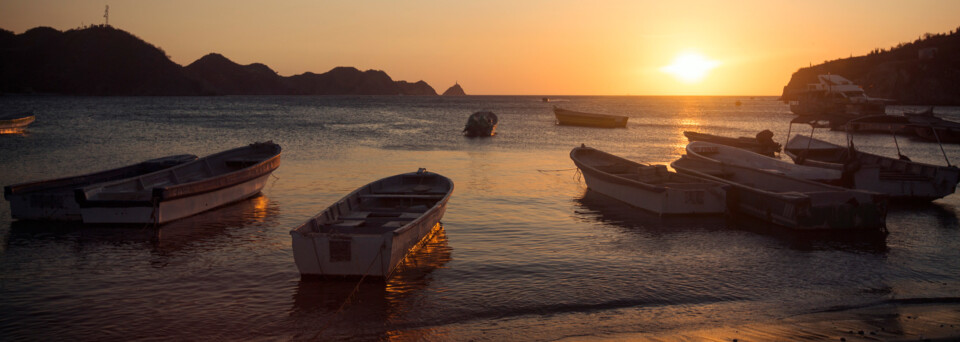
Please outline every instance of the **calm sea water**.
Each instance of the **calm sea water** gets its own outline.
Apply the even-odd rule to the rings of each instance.
[[[795,315],[909,299],[950,300],[960,293],[960,194],[923,205],[895,206],[886,220],[891,234],[883,241],[870,243],[798,238],[760,231],[722,219],[660,219],[586,190],[569,157],[570,149],[583,143],[641,162],[667,163],[682,155],[685,129],[732,136],[751,136],[763,129],[774,130],[776,141],[785,142],[788,131],[809,133],[809,127],[787,126],[792,116],[785,105],[769,97],[558,97],[546,104],[537,97],[192,97],[186,98],[0,97],[4,110],[32,110],[38,118],[25,134],[0,135],[0,185],[85,173],[176,153],[208,154],[258,141],[272,140],[284,147],[282,163],[261,196],[160,227],[104,227],[12,221],[7,201],[0,202],[0,331],[3,340],[205,339],[440,340],[544,340],[625,333],[663,332],[772,321]],[[374,180],[422,167],[445,175],[457,185],[443,222],[444,230],[387,282],[365,281],[346,305],[356,281],[301,281],[293,261],[289,230],[356,188]],[[626,130],[555,126],[551,105],[577,110],[630,115]],[[943,155],[960,164],[960,145],[939,146],[899,137],[899,148],[914,160],[945,165]],[[469,113],[489,109],[501,117],[497,136],[487,139],[464,138],[459,133]],[[857,135],[859,149],[896,156],[894,140],[886,135]],[[960,122],[960,108],[937,108],[937,113]],[[842,143],[843,133],[817,131],[818,137]],[[890,114],[919,108],[889,107]]]

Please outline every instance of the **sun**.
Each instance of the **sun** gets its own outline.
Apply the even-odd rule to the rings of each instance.
[[[660,68],[661,71],[674,75],[679,80],[688,83],[696,83],[703,79],[709,71],[719,66],[719,62],[709,59],[697,53],[690,52],[679,55],[674,59],[671,65]]]

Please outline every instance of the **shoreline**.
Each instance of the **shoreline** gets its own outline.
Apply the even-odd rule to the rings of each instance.
[[[800,315],[783,319],[777,322],[762,322],[687,331],[675,331],[652,333],[633,333],[596,336],[580,336],[560,340],[565,341],[736,341],[844,341],[848,342],[861,341],[955,341],[960,340],[960,302],[950,297],[947,302],[925,303],[921,300],[910,300],[865,307],[826,311]]]

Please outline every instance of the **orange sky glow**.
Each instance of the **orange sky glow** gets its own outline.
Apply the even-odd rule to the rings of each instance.
[[[338,66],[385,70],[394,80],[426,81],[440,93],[458,81],[468,94],[483,95],[779,95],[793,72],[802,67],[913,41],[925,33],[947,33],[960,27],[960,1],[852,1],[605,1],[599,2],[565,1],[323,1],[293,0],[274,2],[244,0],[218,1],[150,1],[128,0],[100,1],[7,0],[0,2],[0,28],[19,33],[39,25],[65,30],[103,22],[104,5],[110,5],[110,24],[131,33],[165,50],[173,61],[184,66],[213,51],[241,64],[264,63],[285,77],[309,71],[321,73]],[[679,55],[694,51],[713,65],[694,83],[665,70]]]

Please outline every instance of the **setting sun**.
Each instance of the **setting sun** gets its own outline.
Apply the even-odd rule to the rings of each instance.
[[[671,65],[665,66],[659,70],[673,75],[678,79],[687,83],[694,83],[703,79],[709,71],[717,67],[720,63],[716,61],[708,59],[700,54],[694,53],[685,53],[676,57],[673,61]]]

